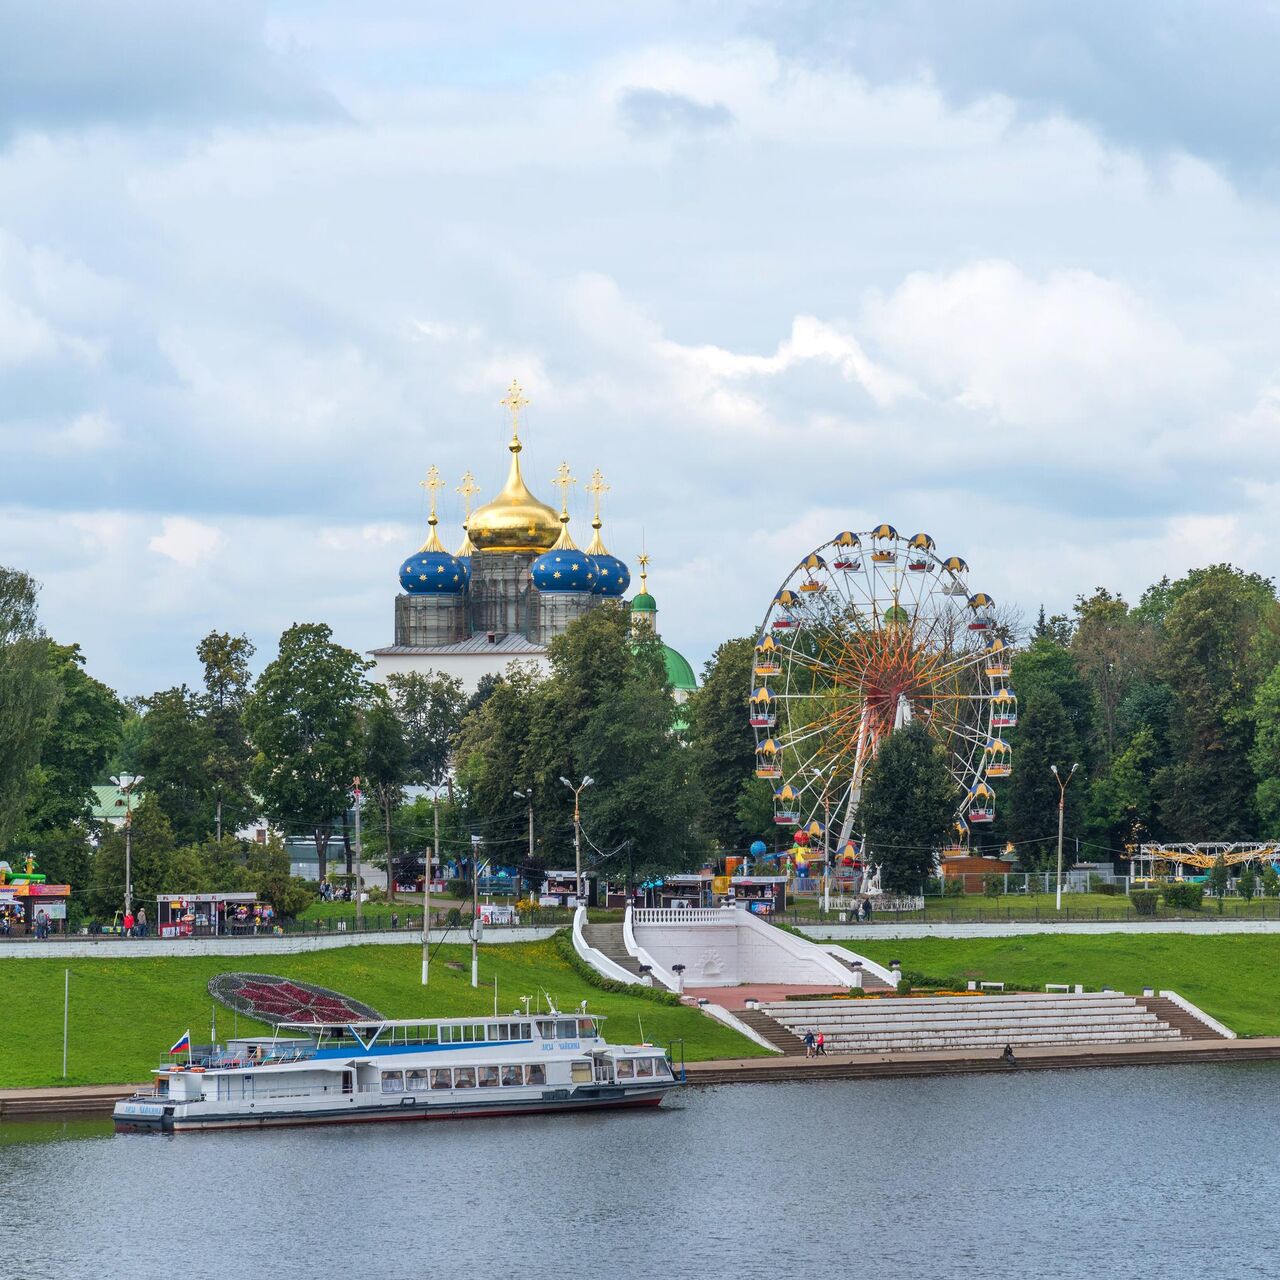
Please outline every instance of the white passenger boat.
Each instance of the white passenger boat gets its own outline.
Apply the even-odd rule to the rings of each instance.
[[[679,1081],[665,1050],[651,1045],[609,1045],[602,1035],[601,1018],[583,1012],[515,1015],[507,1017],[339,1023],[282,1023],[273,1034],[235,1039],[222,1046],[188,1049],[188,1061],[156,1069],[154,1088],[117,1103],[113,1113],[117,1130],[176,1131],[398,1120],[421,1120],[654,1106]]]

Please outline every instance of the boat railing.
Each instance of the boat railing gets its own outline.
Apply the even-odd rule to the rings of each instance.
[[[303,1048],[292,1047],[273,1051],[264,1045],[264,1052],[259,1057],[253,1057],[243,1052],[224,1049],[196,1048],[189,1061],[175,1059],[166,1055],[159,1060],[158,1065],[160,1069],[191,1068],[211,1069],[246,1068],[297,1062],[311,1059],[317,1054],[314,1045]]]

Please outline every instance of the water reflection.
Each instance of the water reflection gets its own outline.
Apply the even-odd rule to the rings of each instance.
[[[1280,1067],[1192,1066],[1155,1069],[729,1087],[687,1091],[657,1112],[197,1135],[103,1137],[105,1125],[90,1121],[0,1126],[0,1260],[22,1259],[16,1277],[169,1279],[177,1270],[216,1280],[262,1275],[289,1280],[330,1272],[358,1280],[467,1276],[569,1280],[589,1273],[628,1280],[828,1275],[890,1280],[990,1277],[1185,1277],[1275,1275],[1266,1232],[1231,1228],[1243,1206],[1276,1203],[1280,1186],[1272,1149],[1280,1102]]]

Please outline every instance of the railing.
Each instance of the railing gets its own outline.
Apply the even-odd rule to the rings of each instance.
[[[729,908],[634,908],[632,914],[633,925],[658,924],[736,924],[736,910]]]

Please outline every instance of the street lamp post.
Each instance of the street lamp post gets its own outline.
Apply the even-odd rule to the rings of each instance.
[[[562,776],[559,780],[574,794],[575,875],[576,895],[579,902],[583,899],[582,883],[581,850],[580,794],[583,790],[593,784],[593,779],[589,776],[585,776],[580,784],[576,786],[566,778]]]
[[[531,786],[527,791],[515,790],[513,793],[516,798],[524,799],[527,803],[528,841],[527,857],[529,866],[532,867],[534,858],[534,819],[533,790]]]
[[[353,779],[353,791],[355,818],[355,928],[358,935],[362,924],[362,856],[361,817],[362,795],[359,776]]]
[[[125,870],[125,915],[132,915],[131,843],[131,821],[133,792],[145,779],[140,775],[123,774],[114,776],[110,779],[126,795],[125,842],[126,865]]]
[[[1056,910],[1060,911],[1062,903],[1062,868],[1065,797],[1066,789],[1079,767],[1078,763],[1073,763],[1065,778],[1061,775],[1056,764],[1051,765],[1051,770],[1059,786],[1060,794],[1058,813],[1057,862],[1056,891]]]
[[[434,846],[427,851],[424,864],[422,948],[421,983],[428,986],[429,972],[430,896],[433,859],[439,855],[439,798],[443,787],[438,785],[431,788],[433,804]]]

